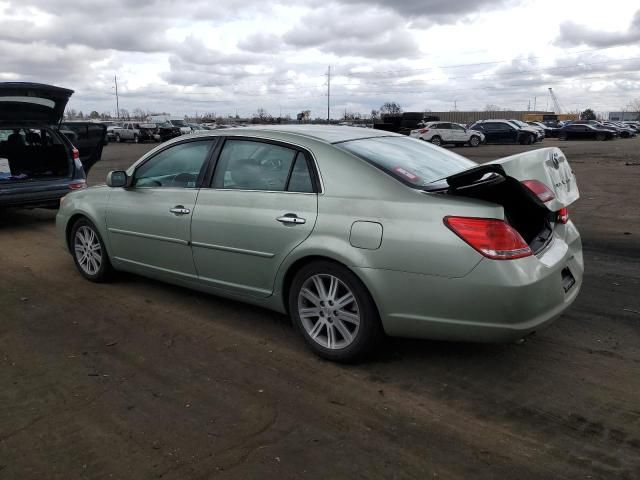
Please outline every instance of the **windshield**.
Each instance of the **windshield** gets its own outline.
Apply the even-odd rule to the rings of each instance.
[[[175,126],[182,127],[187,126],[184,120],[179,120],[169,120],[170,123]]]
[[[390,175],[415,188],[421,188],[435,181],[476,166],[477,164],[461,156],[412,137],[380,137],[355,140],[340,143],[335,145],[352,153],[386,172]]]

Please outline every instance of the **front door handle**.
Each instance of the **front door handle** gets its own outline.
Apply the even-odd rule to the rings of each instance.
[[[178,205],[168,211],[176,215],[185,215],[191,213],[191,209],[186,208],[182,205]]]
[[[294,225],[299,224],[304,224],[306,223],[306,219],[299,217],[296,214],[288,213],[284,215],[277,218],[275,219],[279,222],[286,224]]]

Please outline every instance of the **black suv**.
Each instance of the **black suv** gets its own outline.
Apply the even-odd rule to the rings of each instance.
[[[480,120],[469,127],[470,130],[476,130],[485,134],[485,143],[509,143],[532,144],[537,140],[537,136],[535,132],[527,128],[520,128],[506,120],[488,120],[484,121]]]
[[[75,123],[61,124],[65,107],[73,91],[55,86],[33,83],[7,82],[0,84],[0,207],[58,207],[60,198],[73,190],[86,187],[86,172],[101,158],[102,148],[106,141],[106,128],[101,125],[85,123]]]

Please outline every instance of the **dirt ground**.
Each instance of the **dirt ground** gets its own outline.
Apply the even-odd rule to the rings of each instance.
[[[608,142],[560,142],[548,139],[543,146],[560,145],[575,169],[582,199],[569,211],[583,236],[586,268],[584,287],[574,306],[553,325],[520,345],[481,345],[390,339],[368,363],[343,367],[323,361],[308,352],[286,318],[275,313],[130,275],[121,275],[115,283],[97,286],[82,279],[54,236],[54,212],[41,210],[5,212],[0,221],[0,479],[206,479],[210,478],[347,479],[442,478],[465,479],[640,478],[640,138]],[[102,182],[108,170],[129,165],[153,145],[113,144],[105,147],[103,161],[91,172],[90,183]],[[536,147],[514,146],[485,146],[455,150],[481,162]]]

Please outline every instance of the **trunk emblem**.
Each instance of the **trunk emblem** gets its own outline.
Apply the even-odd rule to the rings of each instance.
[[[554,152],[551,157],[552,163],[555,169],[559,169],[559,154],[556,152]]]

